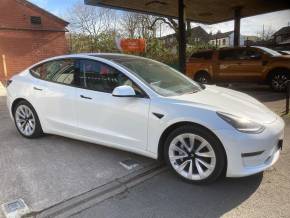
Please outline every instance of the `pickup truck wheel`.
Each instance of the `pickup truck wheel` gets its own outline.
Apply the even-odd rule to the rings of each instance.
[[[209,84],[210,82],[210,77],[208,73],[206,72],[199,72],[201,73],[197,73],[194,79],[196,81],[203,84]]]
[[[290,78],[288,73],[287,72],[283,72],[277,71],[278,72],[274,72],[271,77],[270,83],[271,87],[274,91],[280,91],[278,92],[285,91],[286,87],[286,83]]]

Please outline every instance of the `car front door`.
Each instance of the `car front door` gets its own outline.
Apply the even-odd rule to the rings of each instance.
[[[121,72],[110,66],[104,63],[88,59],[79,60],[80,70],[80,88],[77,89],[77,96],[76,105],[78,125],[83,136],[92,141],[106,145],[109,145],[126,149],[134,149],[145,150],[147,145],[147,136],[148,116],[150,103],[150,99],[148,97],[134,82]],[[115,97],[111,95],[114,88],[121,85],[127,85],[132,86],[137,94],[136,97]]]
[[[252,82],[259,81],[262,75],[263,65],[262,58],[262,54],[257,50],[253,48],[242,48],[239,57],[239,65],[236,71],[239,76],[239,80],[241,81],[248,82]]]
[[[218,64],[219,70],[218,79],[222,81],[233,82],[252,82],[256,81],[260,78],[262,71],[262,67],[261,54],[256,50],[252,48],[235,48],[233,49],[224,49],[226,50],[221,49],[219,52],[219,57]]]
[[[71,136],[72,134],[77,133],[76,123],[75,108],[75,97],[76,91],[75,84],[76,86],[75,73],[75,61],[72,59],[60,59],[48,62],[47,62],[36,67],[31,70],[32,75],[33,75],[39,79],[37,84],[33,87],[36,94],[37,92],[37,105],[41,114],[40,115],[43,121],[42,125],[44,125],[43,127],[51,133],[59,133]]]

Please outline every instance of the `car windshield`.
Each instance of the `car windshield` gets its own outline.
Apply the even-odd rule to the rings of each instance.
[[[109,58],[115,62],[127,68],[135,75],[144,82],[151,87],[154,91],[163,96],[169,96],[180,95],[188,93],[193,93],[202,90],[202,88],[199,84],[195,82],[183,75],[179,72],[168,66],[159,62],[144,58],[134,57],[119,57],[118,58],[114,57],[115,58]]]
[[[255,46],[253,47],[255,47],[262,50],[264,52],[270,55],[271,56],[281,56],[281,54],[280,53],[276,51],[265,47]]]

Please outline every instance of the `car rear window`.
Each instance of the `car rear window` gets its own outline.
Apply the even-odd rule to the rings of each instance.
[[[212,56],[213,52],[211,51],[207,51],[205,52],[199,52],[192,54],[191,58],[199,59],[203,59],[208,60],[212,58]]]

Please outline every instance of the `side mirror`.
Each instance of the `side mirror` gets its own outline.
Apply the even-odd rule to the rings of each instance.
[[[119,86],[114,89],[112,95],[116,97],[135,97],[136,95],[136,94],[133,88],[129,86],[125,85],[121,86]]]

